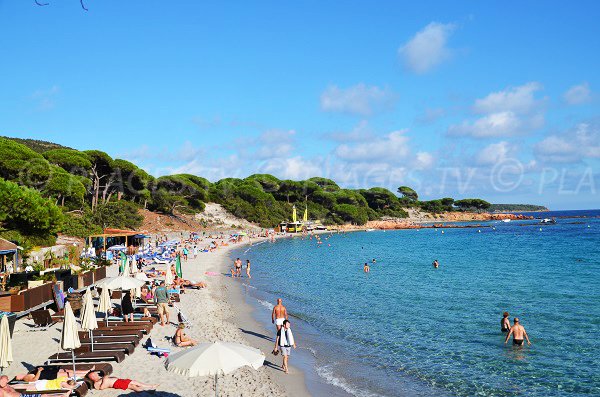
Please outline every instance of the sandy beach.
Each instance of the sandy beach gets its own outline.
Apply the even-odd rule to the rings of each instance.
[[[240,342],[260,349],[266,356],[265,365],[256,371],[249,368],[242,368],[229,375],[219,377],[219,394],[223,396],[309,396],[303,373],[292,365],[288,376],[279,369],[281,358],[271,355],[273,330],[268,332],[250,318],[248,305],[242,303],[239,281],[225,276],[230,266],[230,251],[242,245],[234,244],[210,253],[200,253],[197,258],[182,263],[184,278],[206,282],[209,287],[199,290],[187,290],[178,305],[192,324],[185,332],[200,342],[227,341]],[[214,396],[214,379],[210,377],[187,378],[167,371],[164,366],[165,359],[151,355],[140,346],[121,363],[114,363],[114,376],[135,379],[143,382],[161,383],[155,395],[170,396]],[[31,320],[24,319],[17,321],[13,338],[13,364],[3,372],[11,377],[45,361],[52,354],[59,350],[61,324],[57,324],[46,330],[31,331]],[[175,333],[176,310],[171,309],[171,325],[163,327],[157,324],[149,335],[157,346],[170,348],[172,353],[180,350],[164,338]],[[92,391],[91,395],[119,396],[124,394],[118,390]],[[116,265],[109,268],[109,275],[117,273]],[[207,271],[222,274],[218,276],[206,276]]]

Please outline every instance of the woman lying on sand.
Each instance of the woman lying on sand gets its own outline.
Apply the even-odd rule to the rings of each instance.
[[[122,379],[114,377],[105,376],[103,371],[92,370],[86,376],[92,383],[94,389],[101,390],[109,389],[111,388],[123,390],[132,390],[138,392],[155,390],[160,385],[156,384],[147,384],[129,379]]]

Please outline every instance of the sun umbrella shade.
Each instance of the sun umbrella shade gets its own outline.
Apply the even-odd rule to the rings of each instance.
[[[141,280],[145,282],[151,281],[150,278],[147,277],[146,273],[142,272],[137,272],[134,277],[139,280]]]
[[[167,361],[166,366],[168,370],[188,377],[228,374],[243,366],[249,366],[255,369],[259,368],[263,365],[265,357],[260,350],[237,343],[225,342],[218,342],[214,343],[204,343],[192,348],[170,355]]]
[[[112,307],[110,293],[108,288],[102,288],[102,290],[98,306],[98,311],[104,313],[106,313],[110,311]]]
[[[78,334],[77,323],[69,302],[66,301],[64,311],[64,319],[62,332],[61,339],[61,348],[64,350],[71,350],[79,348],[81,345]]]
[[[84,331],[89,331],[97,329],[98,327],[97,321],[91,294],[89,287],[84,295],[83,302],[83,306],[81,320],[81,326]]]
[[[12,344],[10,336],[9,324],[8,319],[5,314],[0,321],[0,368],[7,368],[13,360],[12,351]]]
[[[132,277],[126,276],[120,276],[116,277],[105,278],[99,282],[95,285],[103,289],[116,290],[131,290],[144,285],[146,283],[143,281]]]
[[[174,278],[170,267],[168,265],[165,274],[165,284],[168,286],[172,284],[173,284]]]

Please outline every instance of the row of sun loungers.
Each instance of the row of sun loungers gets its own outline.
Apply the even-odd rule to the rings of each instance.
[[[150,333],[157,319],[153,317],[141,317],[132,322],[125,322],[118,318],[109,319],[108,323],[98,320],[98,329],[92,331],[92,338],[88,332],[79,331],[81,347],[74,351],[76,369],[86,371],[93,368],[104,371],[106,375],[112,374],[112,365],[108,362],[122,362],[126,356],[132,354],[144,336]],[[78,382],[76,388],[72,390],[57,390],[41,391],[35,390],[35,383],[12,381],[10,385],[25,396],[42,395],[46,397],[67,397],[71,396],[84,397],[92,386],[83,380]],[[69,352],[52,354],[46,362],[46,366],[58,366],[63,369],[72,369],[73,355]],[[37,314],[31,314],[36,324],[47,327],[52,320],[49,313]]]

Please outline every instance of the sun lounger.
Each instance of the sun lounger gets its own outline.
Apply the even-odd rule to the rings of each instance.
[[[89,352],[120,351],[128,355],[132,354],[135,350],[135,346],[131,343],[127,342],[116,343],[118,342],[99,344],[94,342],[94,349],[92,350],[92,343],[82,343],[80,348],[75,350],[76,353]]]
[[[52,318],[50,311],[46,309],[47,310],[37,310],[30,313],[31,317],[34,322],[34,326],[40,330],[44,330],[53,325],[58,321]]]
[[[140,339],[134,336],[129,337],[127,336],[102,336],[96,337],[95,334],[93,340],[95,345],[101,344],[124,343],[130,343],[134,346],[138,346]],[[91,344],[91,338],[87,337],[79,339],[82,344]]]
[[[136,318],[134,314],[134,319],[133,323],[136,324],[150,324],[155,325],[158,321],[158,319],[154,317],[150,317],[138,316]],[[125,324],[126,324],[121,317],[109,317],[108,320],[109,325],[118,324],[118,325]]]
[[[45,390],[41,391],[35,390],[35,382],[11,382],[11,387],[12,387],[23,395],[35,395],[42,394],[45,396],[61,396],[68,397],[70,396],[83,397],[87,394],[88,390],[88,384],[82,380],[77,382],[77,387],[74,389],[67,389]]]
[[[134,324],[130,323],[125,323],[113,324],[115,323],[107,325],[105,324],[99,325],[96,331],[100,331],[109,329],[120,330],[138,330],[144,333],[144,334],[148,334],[152,329],[152,324],[148,323],[138,323]]]
[[[84,362],[107,361],[113,361],[120,362],[125,359],[125,353],[118,351],[103,351],[101,352],[87,352],[75,353],[75,362]],[[57,363],[72,362],[72,356],[71,352],[65,352],[52,355],[49,357],[46,363],[48,364]]]
[[[106,329],[96,329],[92,332],[94,332],[94,342],[97,337],[116,337],[114,336],[123,337],[123,336],[130,337],[136,337],[138,340],[143,338],[144,334],[141,330],[135,329],[104,328]],[[86,331],[79,331],[79,338],[85,338],[90,336]]]

